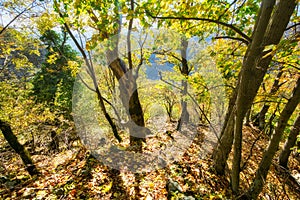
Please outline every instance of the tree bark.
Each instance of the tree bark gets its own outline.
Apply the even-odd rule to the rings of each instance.
[[[231,183],[233,192],[237,195],[239,187],[239,180],[242,145],[242,132],[243,120],[247,111],[250,107],[263,80],[265,74],[274,54],[272,50],[264,51],[264,48],[269,45],[278,44],[282,36],[296,5],[295,0],[282,0],[274,7],[276,0],[263,0],[253,35],[253,39],[248,48],[245,55],[241,72],[240,84],[236,103],[237,109],[234,136],[234,157],[232,166]]]
[[[59,150],[59,141],[58,136],[56,132],[57,131],[52,130],[50,133],[51,141],[49,145],[49,150],[50,154],[53,150],[53,152],[58,152]]]
[[[125,65],[125,64],[118,56],[118,49],[116,46],[112,51],[108,51],[107,54],[108,63],[110,63],[109,66],[112,70],[114,75],[119,82],[119,88],[121,101],[123,105],[128,113],[127,113],[130,118],[130,122],[128,127],[130,134],[130,145],[136,147],[135,151],[140,152],[142,151],[142,143],[146,141],[146,135],[149,130],[145,127],[144,116],[138,93],[136,80],[137,76],[133,71],[139,72],[134,69],[128,70]]]
[[[29,152],[25,149],[23,145],[21,145],[17,139],[18,138],[14,135],[10,126],[8,123],[1,120],[0,121],[0,129],[2,132],[5,138],[11,147],[15,150],[17,154],[19,154],[26,168],[26,169],[31,176],[35,175],[39,173],[31,158],[31,156]]]
[[[220,139],[220,141],[213,155],[213,161],[214,168],[217,174],[220,175],[224,175],[225,173],[226,162],[231,151],[233,142],[234,134],[234,128],[235,118],[234,118],[236,110],[235,111],[235,107],[233,107],[225,127],[224,132],[224,133]]]
[[[300,78],[298,78],[296,87],[294,89],[293,94],[284,108],[279,118],[278,124],[272,137],[268,147],[266,151],[264,152],[262,160],[256,173],[256,175],[249,189],[246,194],[245,194],[240,198],[245,199],[257,199],[258,196],[260,192],[261,192],[265,181],[274,156],[279,146],[279,144],[281,140],[282,134],[285,128],[290,117],[300,102]]]
[[[183,88],[181,92],[182,97],[181,102],[181,115],[178,123],[177,130],[180,130],[182,125],[187,123],[189,120],[189,114],[187,108],[187,104],[186,97],[188,93],[188,87],[187,80],[189,73],[189,69],[187,59],[187,54],[188,40],[187,42],[186,38],[182,38],[181,44],[181,48],[180,53],[181,51],[181,66],[180,71],[183,76],[182,85]]]
[[[213,161],[214,168],[217,174],[220,175],[224,175],[225,173],[226,162],[231,151],[233,142],[234,132],[234,118],[236,110],[235,103],[237,97],[237,93],[239,85],[238,82],[236,87],[233,92],[232,96],[229,101],[228,107],[223,126],[220,136],[220,140],[217,147],[216,148],[213,153]],[[240,75],[239,73],[239,77],[240,79]]]
[[[288,164],[288,160],[291,152],[292,150],[290,149],[294,146],[295,146],[297,139],[297,135],[299,134],[300,130],[300,114],[298,114],[298,116],[294,123],[290,133],[287,140],[286,141],[283,149],[280,154],[279,159],[279,164],[284,167],[287,168]]]

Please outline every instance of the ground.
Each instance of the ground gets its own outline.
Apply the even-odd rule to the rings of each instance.
[[[82,146],[78,143],[58,153],[41,153],[32,156],[41,174],[30,178],[17,154],[9,147],[5,141],[1,140],[0,161],[0,196],[4,199],[115,199],[133,199],[134,193],[134,174],[122,170],[120,174],[114,170],[107,167],[97,160]],[[172,199],[183,199],[184,196],[191,196],[197,199],[232,199],[228,177],[229,168],[226,171],[226,176],[215,176],[212,166],[211,153],[215,143],[214,137],[206,127],[198,127],[199,133],[189,148],[184,154],[181,160],[170,164],[166,168],[156,170],[148,173],[140,174],[141,182],[139,187],[141,192],[141,199],[152,200],[162,200],[167,199],[168,192],[166,188],[166,183],[169,178],[178,183],[183,192],[176,191],[171,194]],[[249,186],[257,168],[268,140],[267,136],[262,135],[258,130],[253,127],[244,127],[243,161],[247,160],[244,168],[241,174],[241,191],[245,191]],[[290,174],[279,167],[274,160],[263,191],[260,196],[263,199],[300,199],[300,189],[298,184],[294,182],[289,178]],[[291,174],[299,174],[300,170],[299,160],[292,157],[290,160],[290,170]],[[152,137],[152,141],[149,140],[148,148],[155,144]],[[171,140],[166,134],[164,139]],[[255,140],[255,145],[252,145]]]

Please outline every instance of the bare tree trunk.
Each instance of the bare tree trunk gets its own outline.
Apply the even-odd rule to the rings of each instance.
[[[279,118],[278,124],[272,137],[268,147],[266,151],[264,152],[262,160],[256,173],[256,175],[247,193],[242,196],[241,199],[257,199],[257,198],[263,187],[265,181],[274,156],[277,150],[278,150],[279,144],[281,140],[282,134],[285,128],[290,117],[300,102],[300,78],[298,78],[296,87],[294,89],[292,97],[291,97],[281,113],[280,117]]]
[[[269,136],[269,138],[272,134],[274,129],[273,120],[274,120],[276,116],[276,112],[278,111],[280,106],[280,102],[278,103],[277,104],[276,109],[275,109],[269,119],[267,125],[266,123],[265,127],[264,131],[265,129],[265,134]]]
[[[296,144],[297,138],[298,133],[299,135],[300,129],[300,114],[298,114],[298,116],[294,123],[290,133],[287,140],[286,141],[283,149],[279,157],[279,164],[284,167],[287,168],[288,164],[288,159],[292,150],[290,149]]]
[[[56,132],[57,131],[52,130],[50,133],[51,141],[49,145],[49,150],[50,154],[53,150],[53,152],[58,152],[59,150],[59,141],[58,136]]]
[[[139,131],[138,136],[139,137],[134,136],[136,135],[136,132],[133,136],[133,134],[130,135],[130,145],[132,146],[136,145],[138,148],[138,152],[142,152],[142,143],[145,142],[146,142],[146,134],[145,130],[149,130],[145,128],[144,116],[141,104],[139,98],[138,92],[139,91],[135,90],[129,102],[129,111],[131,118],[136,125],[143,128],[136,130],[137,129],[130,130],[135,132],[138,131]]]
[[[26,167],[26,169],[30,175],[35,175],[39,173],[31,158],[31,156],[29,152],[25,149],[23,145],[21,145],[17,139],[17,138],[13,133],[9,124],[8,123],[1,120],[0,121],[0,129],[2,132],[5,138],[11,147],[15,150],[17,154],[19,154],[23,162]]]

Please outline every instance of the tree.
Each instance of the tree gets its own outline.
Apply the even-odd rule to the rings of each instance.
[[[35,175],[39,173],[37,169],[32,160],[30,153],[25,149],[23,145],[21,145],[17,139],[18,138],[14,135],[10,126],[8,123],[0,119],[0,129],[5,138],[11,147],[15,150],[17,154],[19,154],[23,162],[26,167],[26,169],[31,176]]]
[[[26,88],[26,83],[27,79],[31,74],[31,68],[34,60],[39,61],[39,51],[35,49],[36,40],[28,37],[26,41],[26,35],[19,32],[13,29],[8,28],[8,26],[24,13],[27,9],[20,13],[14,18],[4,27],[1,29],[0,34],[1,45],[0,46],[0,60],[1,58],[0,78],[1,90],[7,89],[6,92],[10,93],[9,87],[4,87],[10,84],[14,86],[10,86],[15,90],[21,89],[22,87]],[[14,134],[12,130],[11,126],[7,120],[10,116],[9,117],[10,112],[5,113],[5,107],[10,107],[10,105],[1,105],[0,120],[0,129],[5,138],[8,143],[16,152],[21,158],[27,170],[30,175],[35,175],[39,174],[38,170],[34,164],[30,154],[26,148],[19,142],[17,138]],[[2,91],[0,104],[9,104],[12,102],[5,102],[6,99],[2,97],[6,95]],[[15,83],[20,83],[19,88],[15,87]],[[10,94],[11,96],[16,95],[14,94]],[[24,46],[19,45],[23,44]]]
[[[254,123],[256,126],[257,124],[261,131],[262,130],[265,128],[266,119],[266,115],[270,107],[270,103],[266,102],[265,102],[262,107],[259,113],[253,117]],[[286,82],[280,83],[280,79],[284,72],[283,69],[282,65],[280,68],[279,66],[279,72],[278,72],[276,77],[271,88],[270,93],[269,91],[269,96],[273,96],[279,90],[281,85],[285,83]]]
[[[130,14],[134,13],[134,2],[122,3],[123,9],[127,8],[128,15],[127,52],[128,61],[126,66],[125,62],[119,57],[118,46],[119,36],[113,38],[109,38],[115,35],[120,31],[122,25],[120,21],[121,12],[118,1],[113,2],[104,2],[103,7],[99,7],[95,1],[87,2],[76,2],[70,5],[67,2],[61,1],[65,5],[66,11],[61,11],[58,2],[55,2],[55,8],[63,20],[66,21],[67,16],[70,15],[68,8],[72,7],[78,11],[75,17],[75,22],[77,26],[82,26],[77,22],[79,13],[86,14],[92,24],[92,27],[96,29],[95,37],[87,43],[88,50],[90,50],[99,40],[110,39],[112,40],[112,44],[106,52],[106,55],[109,66],[115,77],[119,82],[119,89],[122,103],[128,112],[129,118],[133,121],[135,125],[129,127],[131,146],[137,146],[136,151],[142,151],[142,142],[145,142],[146,131],[145,124],[142,107],[139,99],[138,90],[130,91],[134,88],[136,88],[136,80],[138,76],[138,71],[143,62],[144,59],[142,54],[139,62],[135,68],[132,58],[131,45],[131,31],[134,17]],[[77,46],[80,50],[88,66],[92,66],[87,56],[84,56],[85,52],[79,43],[75,41],[77,39],[71,36]],[[92,77],[95,83],[94,85],[99,97],[99,102],[103,101],[103,98],[96,83],[96,79]],[[104,104],[100,103],[106,117],[108,115]],[[66,22],[64,24],[69,34],[72,34]],[[107,119],[113,127],[112,122],[109,116]],[[138,130],[145,130],[145,131],[136,131],[137,127],[143,127]],[[118,131],[114,130],[114,134],[116,135]],[[93,72],[92,67],[90,67],[90,71]],[[89,3],[89,6],[85,5]]]
[[[37,102],[45,102],[49,104],[52,108],[55,108],[61,112],[65,112],[65,116],[70,116],[71,111],[72,107],[72,89],[75,79],[80,63],[77,57],[77,53],[72,49],[70,45],[66,44],[68,38],[66,32],[62,30],[62,35],[57,34],[54,30],[47,30],[42,34],[41,40],[46,46],[46,50],[47,52],[45,61],[42,65],[41,69],[34,76],[32,83],[34,87],[33,90],[33,95],[36,96]]]
[[[229,103],[229,108],[226,117],[228,119],[223,128],[224,132],[221,138],[216,154],[221,156],[215,156],[215,168],[219,174],[224,173],[227,159],[231,149],[232,143],[234,140],[234,155],[231,179],[232,187],[234,193],[238,193],[242,143],[242,131],[243,121],[247,111],[249,110],[271,62],[277,51],[284,46],[284,42],[281,43],[281,39],[284,33],[296,6],[296,1],[289,0],[291,1],[280,1],[275,5],[276,1],[263,1],[258,13],[254,10],[255,6],[249,9],[252,13],[251,14],[257,14],[254,27],[248,27],[248,31],[253,33],[251,37],[250,37],[233,24],[227,23],[222,20],[222,16],[217,19],[206,17],[195,17],[175,16],[156,16],[151,13],[148,14],[154,18],[161,19],[196,20],[213,23],[224,27],[230,29],[231,35],[222,37],[241,41],[247,45],[247,49],[243,58],[243,62],[235,90]],[[232,31],[240,37],[233,37]],[[243,9],[233,11],[237,12]],[[244,23],[244,28],[247,23]],[[240,13],[236,16],[239,17]]]
[[[252,41],[249,46],[245,55],[240,78],[236,104],[237,105],[237,109],[235,125],[234,142],[234,158],[232,172],[232,187],[234,192],[238,193],[239,181],[239,171],[240,173],[242,131],[243,120],[247,111],[250,107],[259,88],[264,76],[273,56],[274,50],[265,50],[265,47],[272,45],[278,45],[296,5],[296,1],[280,1],[277,6],[274,7],[275,2],[263,1],[254,30]]]
[[[277,125],[273,135],[268,146],[268,147],[264,153],[255,177],[247,193],[242,196],[241,199],[256,199],[261,191],[263,187],[264,182],[266,178],[274,156],[277,150],[282,137],[282,134],[285,128],[290,117],[300,102],[300,78],[298,78],[297,83],[294,89],[292,96],[287,103],[284,108],[280,115],[280,117]]]
[[[297,139],[297,137],[300,131],[300,114],[298,114],[298,116],[295,121],[286,141],[284,147],[281,152],[279,156],[279,164],[283,167],[287,168],[288,166],[288,160],[293,147],[295,146]]]
[[[175,94],[171,91],[171,89],[166,87],[164,89],[163,87],[161,94],[162,92],[162,98],[163,104],[165,108],[169,118],[169,121],[172,122],[174,121],[174,116],[173,118],[174,112],[173,114],[174,110],[175,105],[176,107],[177,101],[176,97],[172,96]]]

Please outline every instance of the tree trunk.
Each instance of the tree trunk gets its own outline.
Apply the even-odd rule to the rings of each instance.
[[[122,138],[119,136],[116,125],[115,124],[109,114],[107,113],[106,108],[104,104],[104,100],[102,96],[99,88],[98,85],[95,73],[92,62],[93,61],[89,60],[85,52],[73,34],[70,29],[68,24],[64,22],[64,26],[66,30],[69,34],[75,44],[81,53],[85,62],[86,66],[87,65],[90,77],[92,78],[93,84],[95,88],[95,93],[96,93],[99,105],[106,119],[109,123],[112,129],[114,135],[116,139],[120,142],[122,141]],[[58,12],[61,18],[64,18],[62,13],[59,10]]]
[[[288,159],[292,150],[290,149],[296,144],[297,138],[298,133],[299,135],[300,129],[300,114],[298,114],[298,116],[294,123],[290,133],[287,140],[286,141],[283,149],[279,157],[279,164],[284,167],[287,168],[288,164]]]
[[[269,107],[270,109],[270,104],[266,102],[263,106],[260,112],[255,116],[254,121],[255,124],[258,125],[259,129],[262,130],[265,128],[265,116],[268,111]],[[270,96],[272,96],[276,94],[276,93],[279,89],[281,85],[280,83],[279,85],[279,81],[283,73],[283,67],[281,67],[280,66],[279,71],[275,79],[270,92],[269,95]]]
[[[137,146],[138,149],[137,150],[138,152],[142,152],[142,143],[145,142],[146,142],[146,130],[149,130],[145,128],[144,116],[141,104],[139,98],[138,92],[139,91],[135,90],[132,95],[129,102],[129,113],[131,118],[136,125],[141,128],[136,129],[135,127],[132,127],[130,137],[130,145],[133,146]],[[134,132],[133,134],[131,133]]]
[[[187,53],[188,41],[184,38],[182,38],[181,45],[181,51],[180,49],[181,55],[181,66],[180,70],[182,75],[183,75],[182,85],[183,89],[182,88],[181,94],[183,99],[181,99],[181,115],[178,123],[177,130],[180,130],[182,125],[188,123],[189,119],[189,114],[187,108],[187,104],[186,97],[188,93],[188,87],[187,80],[189,73],[189,69],[187,59]]]
[[[124,62],[118,57],[118,48],[116,48],[112,51],[107,51],[107,58],[109,63],[109,66],[112,70],[114,75],[119,82],[119,88],[121,101],[123,105],[126,110],[129,117],[129,121],[128,126],[130,134],[130,144],[132,147],[135,146],[132,150],[139,152],[143,151],[142,150],[142,143],[146,141],[146,134],[150,131],[145,127],[144,116],[141,104],[139,98],[136,81],[138,72],[134,69],[128,70],[127,69]],[[136,74],[133,72],[136,71]]]
[[[51,141],[49,145],[49,152],[58,152],[59,150],[59,141],[58,136],[56,132],[57,131],[52,130],[50,133]]]
[[[265,116],[270,107],[270,104],[269,103],[265,103],[262,108],[260,112],[257,117],[257,121],[256,119],[255,123],[258,124],[259,129],[262,130],[264,129],[265,125]]]
[[[231,177],[232,189],[235,194],[238,194],[239,184],[239,180],[242,144],[242,132],[243,120],[247,111],[250,107],[263,80],[265,74],[274,54],[272,49],[264,51],[264,48],[269,45],[276,45],[279,43],[296,5],[295,0],[282,0],[274,7],[276,0],[264,0],[262,4],[254,31],[253,38],[247,50],[245,55],[241,72],[241,76],[239,89],[236,103],[237,109],[234,136],[234,157],[232,167],[232,173]]]
[[[26,169],[32,177],[32,175],[34,175],[38,174],[38,171],[31,158],[31,156],[29,152],[25,149],[23,145],[21,145],[17,139],[18,138],[14,135],[10,126],[8,123],[1,120],[0,121],[0,129],[2,132],[5,138],[11,147],[15,150],[17,154],[19,154],[23,162],[26,167]]]
[[[255,177],[254,180],[246,194],[241,197],[243,199],[256,199],[261,191],[263,187],[265,181],[274,156],[277,150],[278,150],[279,144],[281,140],[282,134],[285,128],[290,117],[297,106],[300,102],[300,78],[298,78],[296,87],[294,89],[292,97],[289,100],[282,112],[279,118],[278,124],[273,135],[272,136],[271,140],[267,149],[264,153]]]
[[[235,106],[235,102],[237,97],[237,93],[239,85],[238,82],[236,87],[233,92],[232,97],[230,98],[228,107],[223,126],[220,136],[220,139],[218,145],[214,151],[213,155],[214,167],[215,170],[218,175],[223,175],[225,174],[225,170],[226,162],[231,151],[232,147],[234,134],[233,135],[234,129],[234,118],[236,110]],[[239,73],[239,77],[240,79],[240,75]]]
[[[220,139],[219,143],[215,151],[214,150],[213,158],[214,164],[213,162],[214,168],[215,170],[218,175],[224,175],[225,173],[226,162],[228,158],[230,152],[232,148],[234,132],[233,133],[234,128],[235,118],[234,118],[236,110],[235,111],[235,107],[233,107],[230,115],[226,124],[226,126],[224,130],[224,133]]]
[[[276,108],[270,117],[268,122],[265,126],[265,134],[270,137],[272,134],[274,129],[273,120],[275,119],[277,111],[278,111],[280,106],[280,102],[278,103],[277,104]]]

